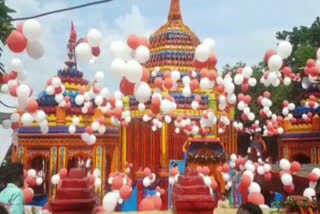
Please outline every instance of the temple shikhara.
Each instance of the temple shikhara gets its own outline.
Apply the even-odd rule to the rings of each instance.
[[[66,60],[59,70],[43,84],[43,91],[34,96],[32,87],[24,83],[22,62],[17,56],[11,60],[11,73],[1,75],[1,93],[6,93],[18,102],[10,113],[0,114],[2,127],[13,130],[12,145],[0,171],[0,205],[10,209],[18,204],[24,207],[25,211],[39,209],[47,213],[58,214],[100,214],[118,212],[155,211],[180,214],[241,213],[247,206],[272,212],[282,209],[284,213],[316,214],[320,178],[320,168],[314,165],[320,163],[320,48],[296,45],[287,31],[283,34],[275,49],[268,50],[259,65],[251,66],[239,63],[232,68],[229,64],[218,70],[215,39],[208,38],[202,41],[184,22],[179,0],[170,0],[169,12],[166,23],[148,37],[134,34],[128,36],[126,42],[119,40],[110,42],[108,50],[104,50],[103,35],[98,29],[90,29],[87,35],[78,35],[77,20],[71,21],[71,30],[66,42]],[[9,50],[17,55],[26,51],[27,55],[36,60],[44,55],[40,23],[34,19],[28,19],[8,33],[7,44]],[[110,65],[105,71],[97,71],[89,80],[84,77],[85,70],[79,69],[84,65],[97,62],[101,51],[110,51]],[[13,203],[7,200],[4,194],[13,184],[18,193],[24,193],[24,202]],[[295,65],[306,59],[295,60],[300,47],[310,49],[302,53],[312,52],[312,57],[308,57],[302,72],[300,66]],[[282,97],[285,89],[295,94],[295,87],[302,87],[294,101],[290,100],[289,95],[279,102],[278,95]],[[119,91],[111,92],[105,85],[106,81],[119,79]],[[21,175],[11,175],[15,173],[10,167],[18,167]]]

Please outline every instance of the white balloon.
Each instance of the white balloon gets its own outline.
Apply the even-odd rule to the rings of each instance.
[[[270,57],[268,62],[268,66],[271,71],[276,71],[280,70],[281,67],[283,63],[283,61],[281,57],[282,56],[276,55],[274,55]]]
[[[97,72],[96,72],[95,76],[95,80],[99,82],[103,81],[104,79],[104,72],[100,71],[99,71]]]
[[[271,170],[271,165],[270,164],[266,164],[262,167],[264,167],[264,171],[266,172],[270,172]]]
[[[318,168],[314,168],[311,170],[313,171],[311,172],[316,174],[319,179],[320,175],[320,169]]]
[[[241,74],[236,74],[234,78],[234,81],[236,85],[241,85],[242,84],[244,80],[244,76]]]
[[[183,93],[184,97],[190,97],[192,93],[191,90],[192,89],[188,86],[185,86],[183,90]]]
[[[169,179],[169,184],[172,185],[173,185],[175,181],[174,182],[174,178],[170,176]]]
[[[126,76],[127,80],[133,83],[139,83],[141,80],[143,72],[143,69],[141,65],[135,60],[129,60],[127,64],[127,70],[125,74],[124,75]]]
[[[204,40],[203,43],[204,45],[208,47],[210,51],[214,51],[216,45],[216,41],[215,40],[211,38],[208,38]]]
[[[23,114],[21,118],[21,120],[24,126],[31,126],[33,122],[33,117],[29,112],[28,114],[27,112]]]
[[[91,136],[90,134],[88,141],[86,142],[90,145],[92,145],[96,143],[96,136],[92,134]]]
[[[207,176],[204,176],[203,181],[204,179],[205,186],[206,184],[209,188],[211,186],[212,182],[212,181],[211,177]]]
[[[92,58],[91,49],[90,45],[88,43],[82,42],[81,43],[77,45],[75,49],[75,53],[77,61],[81,62],[82,63],[89,63],[90,59]]]
[[[43,110],[39,110],[35,113],[34,118],[38,123],[44,121],[46,118],[46,114]]]
[[[235,94],[230,94],[232,95],[228,95],[227,100],[229,104],[234,105],[236,103],[237,99]]]
[[[84,96],[82,95],[77,95],[75,99],[75,103],[80,106],[81,105],[84,103]]]
[[[191,81],[189,76],[184,76],[182,79],[183,84],[186,88],[187,85],[189,87]]]
[[[136,84],[134,90],[134,95],[136,99],[139,103],[144,103],[150,99],[151,94],[151,90],[148,84],[144,82],[139,82],[141,83]]]
[[[99,30],[95,29],[90,29],[87,35],[88,40],[88,44],[92,47],[97,47],[101,44],[102,40],[102,34]]]
[[[291,175],[287,173],[283,174],[281,177],[281,181],[283,184],[283,185],[287,186],[291,185],[293,180]]]
[[[149,187],[151,185],[151,181],[149,177],[145,177],[143,180],[143,183],[144,187]]]
[[[72,125],[70,125],[68,129],[70,134],[74,134],[76,131],[76,126]]]
[[[199,103],[197,101],[193,101],[191,105],[191,106],[193,110],[197,110],[199,107]]]
[[[100,126],[99,122],[96,122],[96,121],[92,123],[91,126],[93,131],[98,131],[98,130]]]
[[[32,40],[34,41],[28,41],[27,47],[26,50],[29,56],[33,58],[33,59],[37,59],[41,58],[44,54],[44,49],[41,43],[37,40]]]
[[[107,213],[112,213],[115,209],[117,205],[118,201],[120,197],[118,193],[114,192],[110,192],[106,194],[103,199],[103,207]]]
[[[173,81],[177,82],[180,78],[180,72],[176,70],[175,70],[171,72],[171,77],[173,80]]]
[[[40,24],[37,20],[33,19],[29,19],[23,23],[23,32],[24,36],[28,39],[28,43],[33,40],[39,40],[41,36],[41,28]]]
[[[260,193],[261,192],[261,188],[258,183],[254,182],[251,182],[250,186],[249,187],[249,192],[252,193]]]
[[[229,164],[231,168],[235,168],[236,167],[236,163],[232,161],[232,162],[229,163]]]
[[[316,194],[314,189],[310,188],[306,188],[303,193],[303,196],[309,198],[307,199],[312,200],[313,198]]]
[[[55,95],[55,101],[59,104],[64,101],[64,97],[62,93],[60,94]]]
[[[145,104],[143,103],[139,103],[138,106],[138,110],[140,111],[144,111],[145,109]]]
[[[166,115],[165,117],[165,121],[167,124],[171,123],[172,120],[170,116]]]
[[[230,160],[234,162],[238,159],[237,158],[236,154],[231,154],[230,159]]]
[[[265,171],[263,166],[258,166],[257,171],[258,174],[260,175],[264,175]]]
[[[39,177],[36,178],[36,183],[38,186],[42,184],[43,182],[43,178]]]
[[[206,90],[210,89],[210,80],[209,79],[205,77],[206,78],[202,78],[200,81],[200,88],[204,90]]]
[[[249,176],[251,180],[252,182],[254,178],[254,175],[252,171],[246,170],[246,172],[245,170],[243,174]]]
[[[101,106],[103,104],[103,100],[104,101],[102,96],[98,95],[98,97],[97,95],[95,99],[95,103],[97,106]]]
[[[125,75],[127,73],[128,67],[126,63],[123,59],[119,58],[117,58],[113,60],[111,66],[111,71],[113,75],[117,77],[121,77]]]
[[[30,176],[34,178],[36,177],[36,171],[33,169],[29,169],[27,172],[28,176]]]
[[[108,88],[104,88],[100,91],[100,95],[104,98],[106,99],[110,99],[111,97],[111,95]]]
[[[29,97],[31,93],[31,91],[29,87],[30,86],[28,86],[24,84],[20,84],[22,85],[18,86],[17,90],[17,94],[18,98],[20,98],[25,99]]]
[[[258,81],[254,78],[250,78],[248,82],[251,87],[252,87],[256,86],[257,82]]]
[[[230,175],[227,173],[223,173],[223,180],[225,181],[229,181],[230,179]]]
[[[295,109],[295,104],[294,103],[290,103],[288,106],[289,110],[291,111]]]
[[[289,77],[285,77],[283,82],[285,86],[286,85],[287,86],[291,84],[291,79]]]
[[[60,180],[60,178],[59,174],[55,174],[57,175],[52,176],[51,180],[52,184],[56,185],[59,184]]]
[[[203,44],[201,44],[197,46],[195,50],[195,57],[198,61],[203,62],[207,61],[210,55],[210,49],[207,45]]]
[[[11,61],[11,70],[15,72],[19,73],[23,72],[23,65],[22,61],[18,58],[13,58]]]
[[[139,46],[136,50],[135,52],[135,56],[136,60],[140,62],[141,63],[145,63],[149,60],[150,56],[150,52],[148,48],[144,46]]]
[[[282,41],[278,44],[277,51],[278,55],[279,55],[284,59],[288,58],[291,55],[292,51],[292,46],[290,42],[286,41]]]
[[[244,66],[242,73],[245,78],[250,78],[252,76],[253,72],[252,68],[250,66],[246,66],[245,68]]]
[[[102,183],[101,179],[100,178],[96,178],[95,181],[94,185],[96,188],[100,188]]]
[[[1,88],[1,92],[6,93],[8,93],[9,89],[8,84],[2,84]]]
[[[250,112],[248,115],[248,119],[251,121],[252,121],[256,118],[255,117],[254,113]]]
[[[281,169],[285,171],[291,170],[290,169],[291,165],[289,161],[286,159],[281,159],[279,164],[280,164]]]

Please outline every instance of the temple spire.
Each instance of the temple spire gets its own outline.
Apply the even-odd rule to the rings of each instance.
[[[182,18],[180,6],[180,0],[171,0],[170,10],[169,12],[168,19],[169,23],[171,21],[182,21]]]

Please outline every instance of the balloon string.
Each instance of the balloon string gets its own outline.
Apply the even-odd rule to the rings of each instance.
[[[76,6],[53,11],[47,12],[33,16],[26,17],[16,18],[11,19],[11,21],[19,21],[23,20],[32,19],[49,15],[66,11],[77,9],[81,8],[98,4],[109,2],[113,1],[111,0],[100,0],[102,1],[98,1],[89,3]]]

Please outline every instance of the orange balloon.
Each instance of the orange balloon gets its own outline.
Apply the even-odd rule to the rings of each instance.
[[[113,115],[113,116],[119,119],[121,118],[122,114],[122,110],[120,108],[116,108],[115,110],[114,108]]]
[[[162,201],[161,197],[157,196],[153,196],[155,197],[152,197],[155,211],[156,210],[161,210],[162,205]]]
[[[166,78],[164,82],[164,87],[167,89],[171,89],[173,86],[173,80],[170,78]]]
[[[35,100],[31,100],[27,103],[26,110],[27,112],[32,113],[36,112],[38,109],[38,102]]]
[[[69,171],[65,168],[63,168],[59,170],[59,175],[61,179],[62,179],[67,176],[68,172]]]
[[[191,90],[193,91],[199,88],[199,81],[197,79],[193,79],[192,81],[191,79],[190,86]]]
[[[208,72],[208,76],[209,80],[214,81],[216,80],[217,76],[217,74],[215,70],[209,70]]]
[[[157,79],[156,77],[154,83],[157,88],[161,89],[162,88],[163,80],[161,77],[157,77]]]
[[[169,72],[165,72],[163,77],[164,79],[171,78],[171,73]]]
[[[150,74],[148,70],[149,69],[143,68],[143,73],[141,81],[148,83],[150,79]]]
[[[216,57],[215,53],[211,53],[209,58],[207,62],[208,62],[208,66],[211,67],[212,67],[216,66],[217,62],[217,55]]]
[[[194,67],[198,70],[199,70],[207,66],[207,62],[201,62],[195,59],[194,58],[193,63]]]
[[[201,78],[206,78],[204,77],[208,78],[209,76],[209,74],[208,69],[204,68],[202,70],[201,68],[200,75],[201,73]]]

